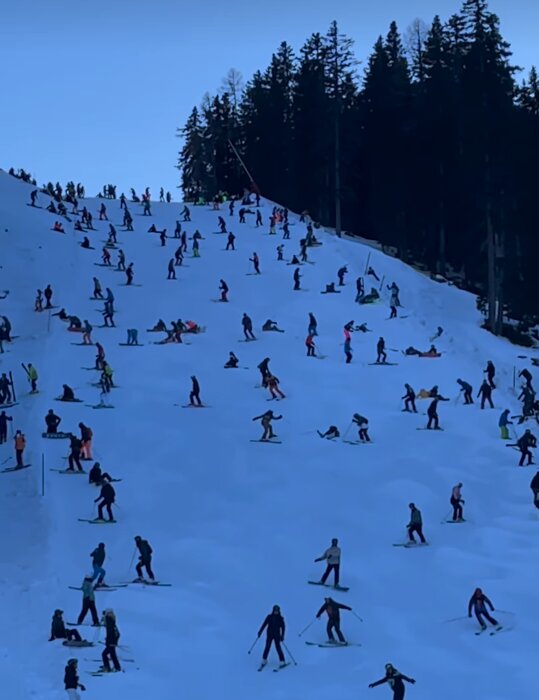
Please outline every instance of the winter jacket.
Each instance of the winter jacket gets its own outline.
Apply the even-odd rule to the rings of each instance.
[[[146,540],[141,540],[137,542],[137,547],[139,551],[141,559],[145,561],[150,559],[153,551],[148,541]]]
[[[375,687],[380,685],[386,683],[392,688],[395,694],[398,692],[403,694],[405,689],[403,681],[414,683],[414,680],[399,672],[395,670],[393,673],[388,674],[383,678],[369,685],[370,688]]]
[[[320,560],[327,560],[328,564],[332,565],[339,564],[340,562],[341,551],[340,547],[336,546],[332,546],[328,548],[320,558]]]
[[[51,640],[60,638],[65,639],[67,636],[65,625],[61,615],[54,615],[52,619],[51,628],[51,632],[50,636]]]
[[[429,417],[434,416],[437,414],[437,406],[439,399],[435,398],[428,407],[427,414]]]
[[[267,615],[258,632],[259,637],[267,627],[267,637],[274,639],[283,640],[285,632],[285,624],[284,619],[280,613],[273,613],[273,612]]]
[[[353,609],[346,605],[338,603],[332,599],[328,599],[322,606],[316,615],[318,619],[325,611],[331,620],[340,621],[340,609],[351,610]]]
[[[84,442],[90,441],[92,439],[93,435],[92,429],[88,427],[83,425],[80,429],[81,431],[81,440]]]
[[[98,546],[91,554],[92,559],[92,563],[94,566],[101,567],[106,559],[105,547]]]
[[[26,445],[24,435],[20,434],[15,437],[15,450],[20,451],[24,450]]]
[[[100,495],[98,500],[102,498],[104,502],[114,503],[115,499],[115,492],[113,487],[108,483],[102,484]]]
[[[485,380],[481,386],[477,395],[478,396],[483,395],[485,399],[490,397],[492,393],[492,388]]]
[[[505,410],[501,415],[499,419],[499,427],[505,427],[508,425],[512,424],[512,421],[509,420],[509,410]]]
[[[418,526],[422,526],[422,518],[420,510],[416,508],[412,508],[414,509],[411,509],[411,514],[409,526],[413,525]]]
[[[106,636],[105,641],[106,646],[116,646],[118,643],[120,638],[120,634],[118,629],[114,620],[109,617],[105,617],[106,632]]]
[[[535,493],[539,492],[539,470],[533,478],[530,484],[530,487],[534,492]]]
[[[457,383],[461,386],[461,390],[465,392],[466,393],[471,393],[473,389],[472,390],[472,386],[468,383],[462,380],[458,380]]]
[[[95,596],[94,587],[93,583],[91,579],[86,579],[86,577],[83,581],[82,586],[83,599],[86,599],[95,602]]]
[[[38,376],[36,369],[32,366],[33,367],[28,367],[27,373],[30,380],[37,380]]]
[[[45,421],[48,429],[49,428],[56,428],[60,421],[60,419],[57,415],[53,414],[47,414],[45,417]]]
[[[470,599],[468,607],[468,614],[471,615],[472,608],[477,612],[482,612],[486,611],[486,605],[488,605],[493,612],[494,607],[490,600],[486,595],[482,593],[477,596],[475,592]]]
[[[79,683],[79,678],[77,674],[77,667],[73,664],[68,664],[65,668],[64,682],[66,690],[73,689],[77,690]]]

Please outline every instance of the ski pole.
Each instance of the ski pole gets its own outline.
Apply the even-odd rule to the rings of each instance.
[[[247,653],[250,654],[251,652],[254,648],[258,641],[260,637],[257,636],[255,640],[251,646]]]
[[[461,616],[449,619],[442,621],[442,623],[450,623],[456,621],[462,620],[463,619],[467,619],[468,616],[466,615],[462,616]]]
[[[290,658],[294,664],[295,665],[297,665],[297,663],[284,641],[282,643]]]
[[[316,620],[316,618],[314,618],[299,634],[298,636],[300,637],[313,625]]]
[[[500,609],[496,609],[496,612],[502,613],[503,614],[516,615],[516,613],[509,611],[502,610]]]
[[[133,564],[137,549],[136,544],[133,551],[133,552],[128,569],[128,576],[130,572],[132,565]]]
[[[349,425],[344,434],[343,435],[342,439],[344,440],[349,431],[353,424],[353,420]]]
[[[354,610],[351,610],[352,614],[361,622],[365,622],[364,621],[360,616],[356,614]]]

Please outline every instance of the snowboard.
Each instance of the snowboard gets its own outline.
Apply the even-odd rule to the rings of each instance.
[[[62,644],[63,646],[68,647],[76,647],[80,648],[89,647],[93,647],[95,643],[84,640],[79,640],[81,641],[74,640],[70,640],[72,641],[65,640]]]
[[[343,592],[345,592],[349,591],[349,587],[337,585],[332,585],[315,581],[308,580],[308,583],[312,585],[322,586],[328,588],[329,588]]]
[[[75,470],[63,469],[59,469],[51,468],[50,471],[51,471],[63,474],[72,475],[83,475],[87,474],[87,472],[83,470],[84,471]]]
[[[333,643],[329,642],[321,643],[306,641],[305,644],[311,646],[316,646],[322,648],[330,648],[349,647],[353,646],[360,647],[362,644],[356,643],[344,642],[346,643],[336,642]]]
[[[66,403],[80,403],[83,401],[80,399],[76,399],[78,398],[72,399],[64,399],[60,397],[55,397],[54,400]]]
[[[70,433],[59,432],[55,433],[48,433],[44,432],[46,433],[42,433],[42,437],[48,439],[67,439],[71,437]]]
[[[408,542],[404,543],[394,543],[393,546],[396,547],[402,547],[409,548],[420,547],[429,546],[430,543],[427,542],[423,543],[417,543]]]
[[[92,524],[96,524],[101,525],[101,524],[110,525],[117,523],[116,519],[111,521],[107,520],[93,519],[88,519],[78,518],[78,521]]]
[[[124,582],[119,585],[126,586],[132,584],[137,584],[149,586],[171,587],[173,585],[170,583],[163,583],[156,581],[152,581],[144,579],[145,580],[133,580],[128,582]]]
[[[372,363],[368,363],[370,367],[371,366],[397,366],[398,364],[399,363],[383,362],[376,362]]]
[[[85,405],[85,407],[89,407],[93,409],[114,409],[115,407],[111,405],[103,405],[97,404],[99,405]]]
[[[429,428],[431,429],[424,427],[417,427],[416,430],[427,430],[433,432],[437,432],[444,431],[444,429],[439,427],[440,428]]]
[[[359,445],[374,444],[374,442],[372,440],[368,441],[364,441],[356,440],[358,441],[343,440],[344,443],[352,445]]]

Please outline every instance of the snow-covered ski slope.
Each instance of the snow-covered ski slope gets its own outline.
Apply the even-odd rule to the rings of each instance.
[[[263,206],[264,227],[255,230],[253,215],[244,226],[221,211],[236,238],[236,252],[225,252],[226,235],[217,235],[217,212],[193,206],[188,232],[202,232],[200,260],[187,255],[175,281],[167,281],[167,264],[178,244],[169,238],[165,247],[147,229],[151,223],[172,233],[182,205],[153,203],[151,219],[134,203],[135,232],[118,232],[119,243],[134,264],[137,287],[125,287],[125,274],[96,266],[109,226],[96,220],[99,200],[86,200],[97,230],[88,234],[96,250],[80,249],[81,236],[65,221],[66,236],[50,231],[57,216],[26,206],[32,188],[0,172],[0,289],[11,290],[0,308],[11,319],[16,340],[0,358],[0,370],[14,373],[20,405],[8,411],[27,436],[29,469],[0,475],[2,538],[0,572],[3,630],[0,648],[2,686],[10,700],[63,698],[63,669],[68,656],[77,655],[86,698],[119,698],[276,700],[371,697],[366,684],[382,676],[386,661],[418,680],[407,696],[421,700],[533,698],[536,684],[538,522],[528,485],[535,468],[517,469],[518,454],[500,441],[497,423],[502,408],[520,411],[511,387],[513,368],[526,366],[519,349],[480,330],[473,296],[441,285],[371,248],[321,233],[322,247],[308,249],[313,264],[301,266],[303,292],[292,291],[293,268],[275,258],[282,235],[268,236],[269,203]],[[80,592],[71,590],[91,568],[89,554],[100,540],[106,543],[108,583],[131,580],[135,570],[129,566],[137,533],[149,540],[154,550],[154,571],[170,588],[131,587],[97,595],[98,610],[113,607],[120,630],[125,673],[92,679],[103,646],[74,652],[47,640],[52,612],[60,607],[71,622],[80,610]],[[82,477],[65,476],[49,470],[63,467],[68,443],[42,440],[43,417],[50,407],[62,416],[62,429],[76,431],[81,420],[94,430],[94,456],[117,478],[117,525],[95,526],[77,520],[96,516],[93,501],[99,493]],[[337,536],[343,551],[341,581],[351,589],[333,597],[353,607],[363,623],[344,610],[341,627],[348,640],[363,645],[333,650],[304,645],[304,641],[325,641],[325,618],[318,621],[299,639],[298,634],[314,617],[328,589],[306,585],[321,576],[324,565],[312,563]],[[94,339],[102,342],[119,388],[111,392],[115,410],[92,410],[83,404],[97,404],[96,373],[82,369],[94,365],[94,349],[72,345],[80,339],[61,321],[33,311],[35,290],[53,285],[55,303],[94,325]],[[267,670],[256,673],[265,637],[247,654],[261,622],[275,603],[280,605],[287,624],[286,642],[297,662],[275,676],[269,669],[278,662],[272,650]],[[377,274],[400,285],[404,319],[390,320],[385,287],[383,304],[355,305],[355,276],[363,274],[368,254]],[[495,613],[509,632],[475,637],[476,620],[442,621],[465,614],[474,587],[481,586],[497,607],[515,614]],[[438,405],[443,432],[419,432],[428,401],[418,400],[418,415],[401,413],[405,381],[417,390],[435,385],[452,401]],[[456,405],[457,377],[470,381],[477,393],[488,358],[497,366],[496,411]],[[398,366],[374,366],[376,340],[383,334],[389,349],[425,348],[439,324],[446,332],[436,343],[444,355],[438,360],[388,354]],[[356,410],[370,419],[371,446],[322,441],[314,431],[336,424],[343,434]],[[183,338],[192,344],[153,345],[162,336],[145,332],[158,318],[196,320],[207,332]],[[413,550],[391,546],[405,540],[410,500],[421,509],[430,546]],[[102,303],[90,300],[94,274],[116,294],[116,329],[100,329]],[[255,367],[266,355],[287,399],[269,404]],[[260,444],[261,426],[251,419],[270,408],[285,417],[274,425],[282,445]],[[463,481],[466,524],[445,526],[452,485]],[[353,363],[344,364],[343,324],[366,322],[373,333],[353,333]],[[309,310],[318,318],[317,350],[325,360],[307,358],[304,344]],[[340,295],[319,294],[344,263],[350,272]],[[186,409],[192,373],[198,377],[206,410]],[[292,216],[291,241],[284,241],[287,261],[297,250],[305,227]],[[40,393],[31,397],[21,362],[37,366]],[[52,401],[66,382],[85,402],[71,405]],[[242,343],[242,313],[252,316],[257,342]],[[215,303],[220,277],[230,286],[230,304]],[[126,328],[138,328],[141,348],[125,348]],[[119,202],[106,201],[110,222],[121,225]],[[286,333],[261,333],[266,318],[276,320]],[[230,350],[239,355],[241,370],[223,369]],[[249,275],[253,251],[259,253],[262,275]],[[13,455],[12,439],[0,449],[0,461]],[[41,453],[45,454],[45,497],[41,497]],[[377,688],[372,697],[388,697],[389,689]],[[94,640],[92,627],[78,629]]]

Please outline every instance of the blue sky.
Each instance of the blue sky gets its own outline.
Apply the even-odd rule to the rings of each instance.
[[[216,92],[229,68],[237,68],[248,79],[255,70],[265,68],[278,44],[285,39],[297,50],[314,31],[324,32],[334,18],[342,30],[354,39],[357,58],[364,63],[378,34],[385,34],[390,21],[396,20],[402,33],[416,17],[429,23],[437,12],[444,20],[459,9],[461,0],[332,0],[290,0],[217,2],[212,0],[199,4],[193,0],[155,0],[143,3],[138,0],[78,0],[27,0],[15,4],[9,0],[0,7],[0,51],[3,103],[0,137],[0,166],[26,167],[36,174],[39,182],[50,179],[83,181],[92,195],[106,182],[118,183],[120,189],[165,186],[177,198],[178,171],[173,168],[180,143],[174,133],[206,91]],[[539,22],[539,4],[530,0],[491,0],[489,7],[501,17],[503,35],[512,45],[515,61],[527,71],[539,58],[534,39]]]

